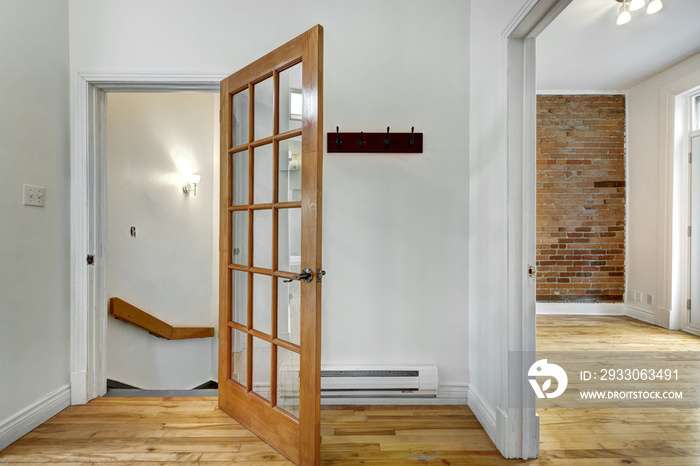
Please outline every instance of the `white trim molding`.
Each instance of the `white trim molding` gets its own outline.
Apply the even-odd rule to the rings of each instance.
[[[504,457],[529,459],[539,457],[539,422],[534,406],[535,396],[527,382],[527,369],[535,357],[536,341],[535,280],[527,274],[528,264],[534,264],[536,236],[535,231],[536,133],[536,37],[572,0],[527,0],[502,32],[501,60],[499,74],[501,107],[506,110],[502,120],[498,122],[505,130],[502,140],[505,149],[506,197],[505,290],[506,304],[502,321],[501,340],[502,365],[496,369],[503,388],[497,405],[488,410],[480,405],[481,398],[475,390],[475,406],[481,410],[486,422],[494,425],[486,430]],[[514,365],[512,360],[514,354],[523,354],[523,360]]]
[[[548,302],[536,303],[536,311],[538,315],[579,315],[612,316],[620,316],[625,315],[624,309],[625,307],[624,303],[570,303]]]
[[[69,406],[71,401],[71,389],[68,383],[33,404],[22,410],[13,416],[0,422],[0,450],[5,448],[54,416]]]
[[[462,405],[468,405],[468,389],[469,385],[466,383],[445,383],[438,385],[437,399],[444,401],[446,402],[443,404]]]
[[[664,208],[663,212],[668,215],[662,219],[669,224],[663,226],[668,233],[664,238],[663,249],[660,253],[664,259],[664,274],[657,279],[664,291],[668,290],[668,299],[660,302],[670,309],[669,328],[674,330],[679,329],[696,333],[689,325],[686,303],[690,296],[690,264],[689,260],[690,254],[687,230],[690,225],[690,187],[689,180],[690,176],[687,159],[691,149],[689,136],[692,132],[690,102],[689,97],[700,91],[700,69],[683,76],[661,88],[660,117],[662,124],[660,142],[660,159],[666,163],[658,162],[667,169],[662,172],[664,186],[668,186],[666,203],[660,203],[659,209]]]
[[[652,324],[655,324],[655,313],[650,310],[634,306],[627,304],[624,308],[624,315],[645,322]]]
[[[468,384],[467,388],[468,392],[467,398],[469,407],[476,417],[479,422],[491,439],[496,439],[498,436],[498,424],[496,412],[494,410],[484,398],[474,387],[472,384]]]
[[[82,404],[106,392],[105,351],[107,301],[105,285],[106,217],[106,164],[104,143],[106,92],[125,92],[218,91],[220,82],[227,74],[212,75],[133,73],[98,74],[80,73],[74,76],[71,99],[72,134],[71,139],[71,375],[71,404]],[[86,260],[88,255],[94,256],[93,264],[89,266]]]

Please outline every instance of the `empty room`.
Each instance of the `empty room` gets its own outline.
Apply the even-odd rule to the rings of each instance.
[[[445,0],[331,1],[0,0],[0,51],[6,72],[0,76],[0,170],[5,176],[0,233],[0,463],[237,464],[573,464],[589,457],[603,464],[654,461],[658,464],[696,464],[700,454],[692,439],[700,429],[694,387],[700,323],[700,293],[695,301],[693,230],[693,175],[689,154],[699,150],[700,90],[700,12],[695,0],[623,0]],[[594,375],[593,364],[664,380],[664,387],[614,379],[605,392],[666,391],[686,395],[652,407],[632,400],[591,400],[577,406]]]

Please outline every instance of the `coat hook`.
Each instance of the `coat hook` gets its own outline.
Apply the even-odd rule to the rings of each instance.
[[[414,127],[412,127],[411,130],[411,135],[409,141],[409,148],[410,148],[414,145],[414,141],[415,142],[413,137],[414,131]]]
[[[365,142],[363,139],[363,132],[361,131],[360,135],[360,139],[359,143],[361,148],[362,148]]]
[[[389,136],[390,127],[388,125],[387,130],[387,134],[384,142],[385,144],[385,148],[387,148],[388,147],[390,143]]]
[[[336,126],[336,136],[335,145],[338,147],[340,147],[341,142],[339,136],[339,126]]]

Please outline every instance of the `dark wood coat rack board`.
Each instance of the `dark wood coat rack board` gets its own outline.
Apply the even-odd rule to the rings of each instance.
[[[423,133],[417,133],[412,131],[400,133],[391,132],[388,126],[386,132],[340,132],[337,126],[336,131],[327,133],[327,153],[423,153]]]

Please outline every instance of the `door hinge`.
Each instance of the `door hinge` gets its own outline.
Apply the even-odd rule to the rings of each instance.
[[[691,309],[691,299],[687,299],[687,308],[689,312]]]
[[[688,235],[689,237],[692,236],[692,226],[688,226]]]
[[[535,278],[537,275],[537,270],[536,266],[528,265],[527,273],[530,278]]]
[[[93,265],[94,263],[94,255],[90,254],[88,254],[86,260],[88,265]]]
[[[692,152],[689,152],[688,161],[689,164],[692,164]]]

